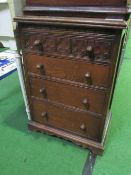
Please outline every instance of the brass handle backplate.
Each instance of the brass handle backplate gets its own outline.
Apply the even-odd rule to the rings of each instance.
[[[47,118],[47,112],[42,112],[41,116],[44,118]]]
[[[91,85],[92,83],[91,75],[90,72],[87,72],[84,76],[88,85]]]
[[[87,130],[86,129],[86,125],[83,123],[82,125],[81,123],[80,129],[83,131]]]
[[[89,103],[87,98],[85,98],[85,100],[84,98],[82,102],[83,104],[88,111],[89,107]]]
[[[42,64],[37,64],[36,67],[36,69],[40,71],[41,74],[45,74],[44,67],[44,65]]]
[[[88,46],[86,50],[87,51],[87,55],[89,58],[89,59],[93,60],[94,58],[94,50],[92,46]]]
[[[46,96],[46,89],[45,88],[41,88],[39,91],[40,95],[41,93],[45,98]]]
[[[43,69],[43,65],[42,64],[38,64],[37,66],[36,64],[36,68],[40,70]]]

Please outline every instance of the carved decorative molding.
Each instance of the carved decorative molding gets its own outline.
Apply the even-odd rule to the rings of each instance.
[[[78,32],[74,30],[69,29],[67,30],[63,30],[46,28],[44,29],[37,29],[37,31],[32,30],[28,30],[28,31],[23,30],[24,42],[24,51],[30,52],[32,53],[51,56],[60,57],[76,58],[81,59],[86,59],[91,61],[95,61],[109,63],[110,61],[111,56],[112,44],[115,38],[115,36],[109,35],[107,36],[103,34],[99,33],[93,33],[85,31]]]

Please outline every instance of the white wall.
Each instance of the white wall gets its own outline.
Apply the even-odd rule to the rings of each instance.
[[[17,16],[22,16],[23,14],[23,8],[25,4],[25,0],[8,0],[9,7],[11,12],[12,20],[14,17]],[[13,21],[13,19],[12,21],[13,23],[13,27],[16,28],[16,25]]]
[[[0,0],[0,23],[1,21],[0,26],[0,40],[3,44],[5,47],[9,47],[14,50],[17,50],[14,35],[15,23],[14,24],[13,19],[15,16],[19,16],[22,15],[22,10],[25,3],[25,0]]]
[[[13,27],[12,24],[12,20],[8,4],[7,3],[3,3],[1,4],[0,2],[0,22],[1,20],[0,27],[0,36],[6,36],[13,37],[14,35],[12,28]]]

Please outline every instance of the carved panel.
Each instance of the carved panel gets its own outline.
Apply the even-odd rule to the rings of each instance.
[[[70,38],[67,36],[68,37],[64,36],[59,36],[61,37],[57,37],[56,41],[57,39],[56,45],[57,51],[56,52],[61,55],[68,55],[66,56],[70,55],[71,51],[70,42]]]
[[[44,30],[39,29],[36,31],[31,31],[31,28],[29,31],[23,32],[24,38],[24,51],[27,52],[25,51],[31,52],[37,54],[48,55],[57,57],[63,57],[65,56],[70,58],[85,59],[92,61],[103,62],[110,62],[111,55],[112,45],[115,39],[115,36],[112,36],[104,34],[95,33],[79,31],[68,29],[69,30],[52,29],[46,30],[48,29],[42,29]]]
[[[83,39],[85,38],[83,37],[79,36],[81,37],[76,37],[72,38],[71,42],[72,48],[72,54],[74,57],[78,57],[78,58],[86,56],[86,51],[87,43],[87,39]]]
[[[38,35],[37,34],[33,35],[25,35],[24,38],[25,36],[24,41],[24,49],[30,52],[38,53],[42,53],[43,51],[43,45],[42,47],[43,40],[41,36],[42,35]]]
[[[48,35],[44,37],[43,46],[44,53],[43,51],[44,54],[48,54],[52,53],[53,54],[56,50],[56,38],[52,35]]]
[[[112,43],[108,41],[100,40],[96,40],[94,46],[94,54],[96,57],[95,56],[96,60],[101,60],[102,59],[106,61],[108,58],[109,60],[110,52],[111,54]]]

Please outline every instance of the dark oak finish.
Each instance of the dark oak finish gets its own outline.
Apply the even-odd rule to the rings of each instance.
[[[122,0],[108,0],[104,1],[98,0],[71,0],[73,1],[66,0],[62,1],[54,0],[27,0],[24,10],[24,16],[14,18],[18,22],[19,48],[22,49],[23,57],[21,61],[28,100],[31,114],[31,118],[28,125],[30,129],[37,131],[45,132],[49,134],[64,138],[84,147],[91,149],[92,152],[96,154],[102,154],[104,148],[105,140],[111,116],[110,109],[118,71],[123,43],[124,36],[122,32],[122,29],[127,27],[127,21],[129,17],[130,9],[128,8],[129,2]]]
[[[53,135],[56,136],[61,137],[67,140],[72,141],[72,142],[85,148],[87,148],[87,147],[95,154],[97,154],[102,155],[104,150],[105,139],[106,133],[107,135],[107,130],[109,126],[111,118],[111,113],[109,113],[107,119],[105,126],[104,132],[103,133],[103,137],[101,143],[97,141],[94,141],[94,140],[83,137],[80,136],[73,133],[64,131],[65,130],[55,128],[44,124],[41,124],[37,122],[33,121],[29,121],[28,125],[29,129],[33,130],[34,131],[40,131],[44,133],[47,133],[53,136]]]
[[[66,130],[85,137],[94,139],[95,140],[100,140],[100,126],[101,122],[100,118],[96,117],[95,116],[85,112],[79,112],[76,110],[71,110],[67,108],[64,108],[53,103],[54,104],[47,102],[35,100],[31,100],[31,105],[33,120],[39,123],[51,126],[62,129],[62,130]],[[43,114],[44,111],[44,116]]]
[[[68,30],[61,27],[62,28],[45,28],[47,27],[39,29],[33,28],[27,28],[22,31],[24,36],[23,41],[23,48],[25,52],[30,53],[53,56],[62,57],[67,57],[77,59],[82,59],[92,61],[108,63],[111,61],[112,56],[111,52],[113,48],[113,42],[115,41],[116,37],[116,36],[110,33],[107,36],[107,33],[103,32],[105,31],[101,32],[98,30],[92,31],[94,30],[81,30],[71,29],[69,28]]]
[[[73,17],[69,17],[45,16],[24,16],[22,17],[17,17],[16,16],[15,21],[18,21],[24,24],[40,24],[38,25],[44,24],[45,26],[49,25],[49,26],[53,23],[54,26],[65,26],[88,27],[97,27],[101,28],[120,29],[126,28],[127,24],[123,17],[123,16],[117,19],[116,15],[110,18],[110,16],[104,19],[102,18],[93,18]]]
[[[104,5],[108,5],[125,6],[127,2],[128,1],[122,0],[105,0],[107,1],[99,0],[70,0],[72,1],[68,0],[62,0],[64,1],[56,0],[36,0],[38,1],[34,0],[27,0],[27,5],[43,5],[47,6],[45,5],[50,6],[80,6],[95,5],[100,5],[98,6],[102,5],[100,6]]]
[[[54,101],[70,106],[77,108],[79,108],[87,111],[91,111],[102,114],[104,110],[105,102],[106,98],[106,94],[102,91],[95,90],[91,89],[76,87],[72,85],[72,86],[67,85],[65,84],[52,81],[48,80],[44,80],[37,78],[31,78],[29,79],[30,87],[30,95],[36,97],[43,99],[48,99],[52,101]],[[84,102],[85,98],[87,101],[87,103],[85,105]]]
[[[85,62],[79,60],[77,61],[69,59],[54,58],[50,57],[33,55],[32,54],[28,54],[26,55],[25,56],[25,61],[27,65],[27,70],[29,75],[34,74],[37,76],[55,77],[61,79],[68,80],[72,81],[72,83],[78,82],[80,85],[83,84],[88,86],[92,86],[98,88],[105,88],[109,86],[109,82],[110,66],[108,65],[102,65],[91,63],[89,63],[89,62],[85,64]],[[41,65],[41,69],[37,68]]]
[[[125,14],[130,13],[130,8],[127,8],[119,6],[110,6],[110,8],[107,6],[75,6],[75,8],[72,6],[25,6],[24,11],[25,14],[42,14],[42,13],[44,10],[45,14],[49,14],[49,16],[54,13],[55,13],[55,15],[61,14],[62,17],[67,11],[70,14],[72,14],[74,11],[76,16],[81,14],[82,15],[86,14],[88,18],[89,15],[91,18],[96,17],[104,17],[103,15],[107,16],[109,14]],[[67,13],[66,16],[69,16]],[[129,6],[129,3],[128,4]]]

